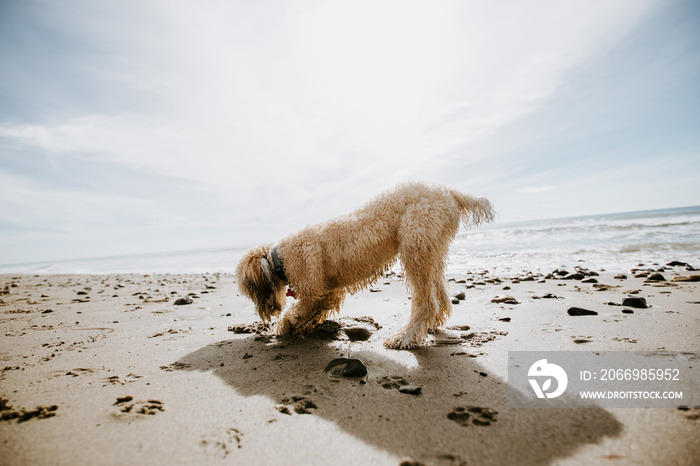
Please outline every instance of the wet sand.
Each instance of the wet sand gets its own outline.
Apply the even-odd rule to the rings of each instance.
[[[0,464],[402,464],[697,464],[700,457],[700,408],[628,409],[519,409],[507,407],[507,351],[548,350],[700,351],[700,295],[696,281],[672,281],[699,273],[678,265],[661,271],[664,281],[646,281],[662,266],[649,264],[618,278],[603,271],[567,279],[565,274],[494,277],[487,272],[451,277],[450,288],[457,302],[446,330],[430,338],[425,347],[401,351],[384,349],[382,342],[405,322],[412,302],[399,275],[382,279],[370,289],[348,298],[342,312],[312,338],[275,338],[261,332],[251,303],[240,295],[231,275],[102,275],[0,276]],[[347,378],[337,374],[345,366],[328,364],[338,358],[359,358],[368,369],[365,376]],[[626,297],[644,297],[647,309],[620,305]],[[579,317],[566,313],[572,306],[594,311],[598,315]]]

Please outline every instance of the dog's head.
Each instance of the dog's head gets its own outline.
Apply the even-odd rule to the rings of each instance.
[[[236,271],[236,275],[240,291],[254,302],[258,314],[264,322],[269,322],[272,316],[280,315],[286,299],[285,291],[286,285],[275,273],[271,262],[269,245],[262,245],[247,251],[239,263]]]

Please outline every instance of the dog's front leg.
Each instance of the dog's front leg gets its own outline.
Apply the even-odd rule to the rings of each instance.
[[[297,334],[309,333],[316,325],[316,310],[319,306],[314,302],[310,302],[306,300],[299,300],[284,312],[277,324],[276,331],[276,335]]]

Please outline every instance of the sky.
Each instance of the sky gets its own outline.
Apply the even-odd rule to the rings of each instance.
[[[491,200],[498,212],[497,223],[699,205],[700,193],[700,3],[692,0],[386,1],[322,1],[46,0],[0,1],[0,264],[7,264],[270,243],[307,225],[352,211],[382,191],[407,180],[442,183]]]

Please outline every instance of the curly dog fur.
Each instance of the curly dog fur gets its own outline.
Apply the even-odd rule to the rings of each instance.
[[[451,306],[444,274],[450,243],[458,231],[461,220],[469,226],[492,220],[494,213],[490,202],[448,187],[418,183],[406,183],[383,193],[355,212],[317,225],[310,226],[281,240],[276,248],[284,268],[284,274],[275,273],[275,260],[272,256],[272,245],[262,245],[247,251],[239,263],[236,273],[240,291],[254,302],[259,315],[265,323],[281,313],[285,304],[287,285],[295,291],[298,298],[282,315],[277,324],[276,334],[307,334],[334,312],[339,312],[345,297],[368,286],[382,276],[400,258],[413,297],[410,321],[399,333],[384,342],[386,347],[393,348],[409,348],[419,345],[430,332],[443,325],[450,315]]]

